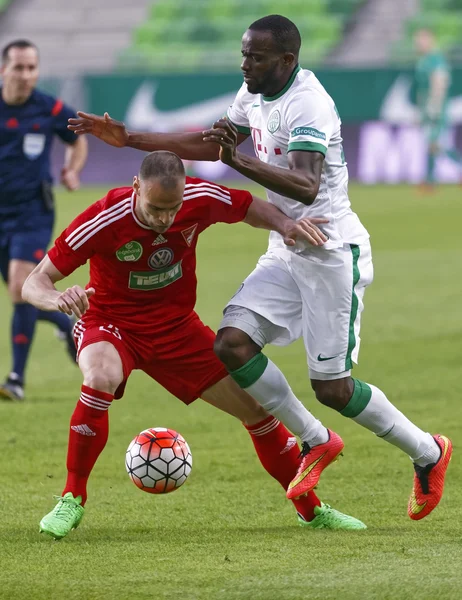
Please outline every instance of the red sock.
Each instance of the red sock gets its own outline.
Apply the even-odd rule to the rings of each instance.
[[[81,395],[71,418],[67,460],[68,475],[63,494],[71,491],[74,497],[81,495],[83,506],[86,502],[87,496],[86,486],[90,474],[97,459],[106,445],[109,430],[108,411],[114,396],[83,385],[81,389]]]
[[[269,416],[258,424],[246,427],[250,435],[256,451],[262,465],[268,473],[280,483],[286,491],[297,470],[300,462],[299,456],[300,452],[296,439],[287,429],[284,425],[273,416]],[[308,522],[314,518],[314,507],[322,504],[314,492],[310,491],[307,495],[297,500],[292,501],[297,511]]]

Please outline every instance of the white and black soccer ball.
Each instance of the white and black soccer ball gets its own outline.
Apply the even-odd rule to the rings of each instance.
[[[169,493],[179,488],[186,480],[191,472],[192,464],[192,457],[190,449],[184,438],[174,430],[165,428],[151,428],[143,431],[132,440],[126,452],[126,469],[132,481],[142,490],[150,493],[159,494]]]

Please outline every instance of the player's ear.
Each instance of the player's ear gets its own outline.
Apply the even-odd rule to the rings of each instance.
[[[297,64],[297,60],[294,54],[292,53],[287,53],[289,52],[285,53],[283,57],[284,63],[287,66],[291,66],[291,65],[295,66]]]
[[[140,183],[139,179],[137,175],[135,175],[133,179],[133,189],[135,193],[139,196],[140,194]]]

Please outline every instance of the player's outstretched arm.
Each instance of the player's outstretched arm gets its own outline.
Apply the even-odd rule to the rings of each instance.
[[[322,218],[305,218],[299,221],[295,221],[287,216],[275,206],[259,198],[253,196],[253,200],[249,207],[244,221],[253,227],[276,231],[282,235],[284,239],[284,243],[289,246],[294,246],[298,240],[307,242],[311,245],[316,246],[321,246],[327,241],[327,237],[316,225],[328,223],[328,219]]]
[[[324,158],[323,154],[319,152],[293,151],[288,153],[289,169],[281,168],[263,162],[257,158],[248,156],[237,151],[237,142],[239,134],[234,125],[228,119],[222,119],[214,124],[213,128],[203,132],[203,138],[206,143],[212,143],[220,145],[219,159],[234,169],[267,189],[300,202],[308,206],[316,199],[319,189]]]
[[[128,132],[123,122],[111,118],[107,112],[102,116],[86,113],[78,111],[78,118],[70,118],[68,128],[78,135],[85,134],[90,134],[115,147],[122,147],[126,146],[145,151],[167,150],[175,153],[183,159],[187,160],[216,161],[219,157],[219,145],[204,142],[202,132],[193,133],[148,133]],[[249,136],[241,135],[239,143]]]
[[[79,319],[89,307],[89,299],[95,292],[94,288],[90,288],[85,290],[79,286],[75,286],[68,288],[63,292],[58,291],[54,284],[59,281],[65,278],[56,268],[47,255],[35,268],[26,280],[22,289],[22,296],[24,300],[42,310],[49,311],[53,311],[58,310],[69,315],[73,314]]]

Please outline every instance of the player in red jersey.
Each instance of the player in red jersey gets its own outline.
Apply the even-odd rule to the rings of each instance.
[[[257,402],[238,387],[213,352],[214,333],[201,322],[194,310],[196,298],[196,246],[198,235],[213,223],[245,221],[252,226],[278,230],[290,246],[301,238],[314,245],[322,245],[326,239],[316,225],[321,219],[293,221],[276,208],[245,191],[233,190],[202,180],[185,177],[183,163],[174,153],[159,151],[146,156],[132,186],[113,190],[78,216],[57,239],[53,248],[28,278],[23,289],[24,299],[43,310],[58,310],[78,316],[75,332],[79,363],[84,379],[79,400],[71,419],[67,463],[68,476],[62,497],[55,508],[41,520],[40,530],[60,539],[78,525],[83,516],[88,477],[108,438],[108,410],[114,398],[122,398],[126,381],[133,369],[141,369],[188,405],[198,397],[241,420],[248,429],[262,465],[285,489],[297,470],[299,450],[295,439],[282,423],[264,411]],[[361,522],[321,504],[313,491],[306,496],[293,501],[300,519],[314,527],[351,528],[353,522],[358,530],[365,527]],[[90,281],[86,289],[74,286],[61,293],[53,285],[89,260],[90,264]]]

